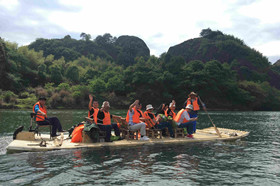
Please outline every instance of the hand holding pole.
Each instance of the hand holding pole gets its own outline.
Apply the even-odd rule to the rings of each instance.
[[[204,107],[204,109],[206,113],[212,124],[213,125],[216,132],[219,137],[222,138],[222,137],[219,131],[216,126],[213,122],[210,116],[207,111],[206,107]],[[204,104],[199,96],[198,97],[198,98],[202,104]]]

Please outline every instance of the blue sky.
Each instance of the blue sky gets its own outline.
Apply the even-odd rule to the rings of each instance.
[[[150,49],[152,55],[158,56],[169,49],[170,47],[190,39],[198,37],[202,29],[209,28],[213,30],[219,30],[226,34],[233,35],[241,39],[249,46],[257,50],[268,57],[269,61],[273,63],[280,59],[280,18],[279,13],[280,1],[276,0],[185,0],[80,0],[0,0],[0,36],[7,41],[16,42],[19,46],[28,44],[36,40],[36,38],[61,38],[68,35],[76,39],[80,39],[80,33],[84,32],[91,35],[94,38],[99,35],[109,33],[113,36],[130,35],[136,36],[144,40]]]

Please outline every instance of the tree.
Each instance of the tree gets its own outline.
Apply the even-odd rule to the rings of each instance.
[[[91,39],[91,35],[89,34],[87,34],[83,32],[80,34],[80,38],[81,36],[82,40],[89,41]]]
[[[61,84],[63,77],[62,79],[61,68],[60,70],[59,66],[55,65],[52,65],[50,68],[51,77],[51,81],[58,85],[60,82]]]
[[[70,35],[66,35],[63,39],[67,40],[72,39]]]
[[[45,61],[44,62],[47,67],[48,67],[53,64],[54,59],[54,55],[48,55],[45,59]]]
[[[115,43],[117,39],[116,37],[112,37],[112,35],[108,33],[107,33],[102,36],[100,35],[96,37],[94,41],[100,46],[105,46],[110,44],[114,44]]]
[[[8,73],[9,65],[6,55],[4,40],[3,42],[1,38],[0,39],[0,77],[1,81],[0,85],[0,89],[6,90],[10,88],[11,84],[11,83],[8,78]]]
[[[77,83],[79,80],[79,70],[77,66],[73,65],[69,67],[68,68],[66,71],[66,77],[73,82]]]
[[[215,37],[217,37],[219,35],[224,35],[221,31],[217,30],[218,31],[213,31],[209,28],[205,29],[204,29],[200,32],[200,36],[205,38],[212,39]]]
[[[106,84],[107,90],[108,90],[112,92],[112,91],[116,91],[119,92],[124,91],[125,87],[123,79],[123,76],[119,74],[109,79],[108,80],[107,86]]]
[[[46,66],[45,64],[42,64],[38,66],[38,73],[39,81],[41,82],[45,82],[47,77],[46,72],[47,67]]]
[[[69,91],[70,89],[70,85],[67,83],[60,83],[57,88],[58,91],[65,90],[65,91]]]
[[[89,85],[91,93],[92,92],[97,93],[99,94],[105,91],[106,91],[106,83],[102,80],[98,78],[99,79],[97,79],[90,81]]]
[[[200,36],[203,37],[205,37],[211,34],[212,32],[213,31],[209,28],[205,29],[202,29],[201,33],[200,31]]]

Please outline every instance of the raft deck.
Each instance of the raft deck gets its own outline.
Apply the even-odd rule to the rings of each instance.
[[[122,140],[111,142],[86,143],[71,143],[71,139],[67,138],[66,134],[62,140],[60,136],[53,140],[50,139],[49,135],[43,134],[40,136],[35,136],[35,139],[21,140],[15,139],[9,144],[7,148],[7,152],[30,151],[45,151],[67,149],[90,148],[109,147],[132,146],[146,145],[163,144],[188,143],[200,142],[215,141],[232,141],[243,138],[249,135],[249,132],[237,130],[221,128],[218,128],[221,134],[222,138],[219,137],[216,133],[214,127],[202,129],[197,129],[195,134],[193,134],[194,138],[174,138],[164,137],[161,139],[151,139],[147,141],[135,140]],[[40,146],[42,139],[46,141],[45,146]]]

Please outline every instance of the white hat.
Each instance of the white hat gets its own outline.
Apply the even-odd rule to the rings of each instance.
[[[146,110],[153,109],[154,109],[152,105],[151,104],[147,104],[149,105],[146,105]]]
[[[102,108],[104,108],[105,104],[107,104],[109,108],[110,106],[110,105],[108,101],[104,101],[102,105]]]
[[[197,96],[198,95],[194,92],[192,92],[187,96],[195,95],[193,96]]]
[[[169,105],[169,107],[171,107],[173,103],[171,102]],[[175,103],[173,106],[175,107]]]
[[[192,110],[193,110],[193,106],[190,104],[189,104],[185,107]]]

